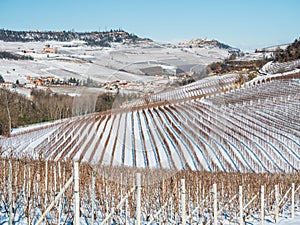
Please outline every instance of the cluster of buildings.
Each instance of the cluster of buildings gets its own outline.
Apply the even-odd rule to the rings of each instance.
[[[13,88],[16,86],[14,83],[10,82],[0,82],[0,87],[3,88],[10,88],[8,89]]]
[[[203,39],[199,38],[197,39],[193,39],[189,41],[185,42],[181,42],[177,45],[180,47],[188,47],[192,48],[193,46],[193,48],[198,47],[216,47],[218,45],[218,41],[216,40],[208,40],[207,38]]]
[[[55,77],[34,77],[26,76],[26,82],[24,85],[25,88],[34,88],[38,86],[47,86],[53,84],[60,84],[60,79]],[[8,88],[9,89],[17,87],[18,84],[19,86],[18,80],[16,83],[10,82],[0,82],[0,87],[4,88]]]
[[[123,88],[126,86],[129,86],[130,84],[130,83],[126,81],[114,80],[116,81],[109,82],[104,84],[104,88],[108,90],[122,89]]]
[[[58,51],[58,49],[50,46],[50,44],[46,44],[43,49],[44,50],[38,51],[33,50],[35,49],[24,49],[20,51],[23,53],[39,53],[43,54],[48,53],[56,54]]]
[[[57,52],[57,48],[54,48],[52,47],[48,44],[46,44],[42,52],[45,53],[49,53],[56,54]]]
[[[53,84],[56,84],[60,83],[60,79],[56,77],[38,77],[40,78],[34,77],[26,76],[26,80],[29,82],[27,83],[33,86],[41,86]]]

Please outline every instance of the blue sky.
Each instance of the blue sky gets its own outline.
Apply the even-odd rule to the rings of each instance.
[[[252,49],[291,42],[300,37],[300,0],[294,0],[183,0],[179,1],[175,0],[66,0],[0,0],[0,29],[27,30],[62,30],[89,31],[121,28],[129,32],[158,41],[167,42],[178,42],[182,40],[188,40],[199,37],[203,38],[216,39],[230,45],[244,49]]]

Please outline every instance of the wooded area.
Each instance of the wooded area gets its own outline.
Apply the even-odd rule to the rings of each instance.
[[[0,135],[5,135],[9,136],[12,128],[37,123],[67,118],[74,116],[74,104],[75,98],[68,95],[61,95],[59,94],[36,89],[32,89],[31,94],[31,100],[20,94],[12,92],[6,89],[0,88]],[[87,112],[83,109],[78,113],[77,111],[76,115],[94,112],[100,112],[105,111],[117,106],[116,104],[120,104],[136,97],[134,94],[130,95],[110,93],[102,93],[97,96],[96,102],[92,105],[92,109]],[[85,104],[87,101],[79,101],[79,104]],[[78,100],[77,98],[76,105]]]

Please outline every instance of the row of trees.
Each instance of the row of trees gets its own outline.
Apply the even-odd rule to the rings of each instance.
[[[93,94],[83,97],[74,97],[67,95],[62,95],[37,89],[32,89],[31,94],[31,100],[20,94],[8,90],[4,88],[0,88],[0,135],[5,135],[9,136],[12,129],[21,126],[37,123],[67,118],[80,114],[105,111],[112,109],[114,107],[119,107],[124,102],[129,101],[137,97],[135,94],[129,95],[125,94],[104,93],[97,95],[98,94]],[[87,102],[92,98],[96,99],[87,106]],[[82,109],[85,107],[89,107],[89,109]],[[80,109],[78,114],[78,108]]]
[[[47,93],[43,91],[32,91],[33,102],[24,96],[10,91],[6,89],[1,88],[0,91],[0,135],[7,135],[9,136],[12,129],[13,128],[30,124],[48,121],[68,117],[72,115],[72,98],[69,96],[65,96],[54,94],[54,95]]]
[[[223,74],[232,72],[236,72],[241,71],[246,72],[244,71],[251,72],[256,71],[258,70],[270,60],[266,59],[260,60],[242,61],[239,61],[228,59],[222,62],[215,62],[209,65],[208,65],[207,69],[208,73],[217,74]]]
[[[251,71],[256,71],[261,68],[264,64],[271,60],[271,59],[252,60],[250,61],[239,61],[235,59],[237,55],[233,54],[230,57],[222,62],[215,62],[207,66],[208,73],[219,74],[229,73],[230,72],[243,71],[247,70],[248,72]],[[278,48],[274,54],[272,59],[276,61],[281,62],[285,62],[300,59],[300,39],[296,40],[284,50]]]
[[[143,40],[134,34],[130,34],[120,29],[113,30],[101,32],[85,32],[63,31],[15,31],[0,29],[0,40],[14,42],[21,42],[44,41],[48,41],[52,40],[57,41],[64,41],[81,40],[85,41],[89,45],[94,45],[106,47],[110,47],[110,42],[119,42],[128,41],[135,42],[139,40]]]
[[[13,127],[24,125],[30,122],[31,123],[38,122],[38,117],[39,112],[35,110],[35,104],[24,97],[24,96],[13,93],[6,89],[0,88],[0,100],[1,98],[0,105],[0,134],[4,134],[9,135],[12,128]]]
[[[295,41],[284,50],[280,50],[275,54],[274,58],[275,60],[281,62],[285,62],[300,59],[300,37],[298,41],[297,38]]]
[[[33,60],[33,57],[29,56],[27,56],[19,55],[4,51],[0,51],[0,59],[6,59],[21,60]]]

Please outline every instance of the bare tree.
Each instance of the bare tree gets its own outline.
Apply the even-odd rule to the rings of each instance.
[[[8,94],[6,91],[5,98],[5,102],[7,114],[8,122],[8,131],[7,135],[10,136],[11,134],[12,125],[10,124],[12,124],[11,120],[11,116],[9,106],[9,101]]]

